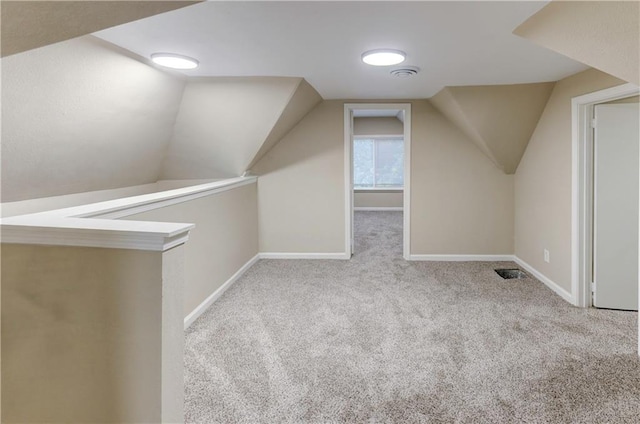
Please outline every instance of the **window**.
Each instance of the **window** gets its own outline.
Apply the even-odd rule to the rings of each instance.
[[[369,138],[363,137],[354,139],[353,168],[354,166],[354,188],[367,188],[371,189],[380,188],[403,188],[403,182],[404,172],[403,168],[404,152],[404,141],[402,137]]]

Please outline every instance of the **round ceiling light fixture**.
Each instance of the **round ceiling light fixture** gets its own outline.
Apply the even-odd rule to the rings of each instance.
[[[377,66],[387,66],[396,65],[403,62],[407,56],[403,51],[390,49],[377,49],[364,52],[361,57],[363,62],[370,65]]]
[[[197,60],[190,57],[185,56],[176,54],[168,53],[155,53],[151,55],[151,60],[155,63],[161,66],[173,69],[182,70],[187,70],[196,68],[200,64]]]

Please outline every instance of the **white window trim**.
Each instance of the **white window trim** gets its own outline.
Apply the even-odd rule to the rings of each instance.
[[[405,187],[358,187],[354,186],[354,189],[356,193],[361,191],[364,192],[377,192],[375,191],[382,192],[403,192]]]

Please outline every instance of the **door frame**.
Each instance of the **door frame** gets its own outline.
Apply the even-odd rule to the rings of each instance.
[[[572,293],[575,307],[592,307],[592,295],[591,288],[592,266],[591,247],[593,239],[593,215],[592,211],[593,199],[593,129],[591,124],[594,116],[594,105],[640,94],[640,88],[634,84],[629,83],[572,98],[572,244],[571,255]]]
[[[345,205],[345,255],[349,259],[353,252],[353,218],[354,214],[353,203],[353,166],[352,162],[353,140],[353,114],[355,110],[382,110],[389,109],[402,111],[404,115],[403,129],[404,145],[404,158],[403,217],[403,256],[405,260],[409,260],[410,256],[410,175],[411,123],[411,103],[344,103],[344,183]]]

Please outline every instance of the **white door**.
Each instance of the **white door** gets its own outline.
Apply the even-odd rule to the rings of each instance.
[[[638,310],[638,239],[639,205],[639,170],[640,166],[639,153],[640,140],[639,127],[639,104],[595,105],[594,158],[594,262],[594,307],[630,310]]]

